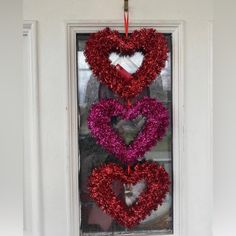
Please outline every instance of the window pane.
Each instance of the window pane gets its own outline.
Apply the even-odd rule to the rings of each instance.
[[[115,233],[135,233],[135,235],[148,234],[171,234],[173,231],[173,186],[170,187],[170,191],[162,205],[155,211],[137,226],[131,229],[127,229],[115,222],[112,218],[101,211],[93,200],[89,198],[87,187],[87,179],[92,169],[104,163],[117,162],[115,158],[101,148],[101,146],[97,145],[95,139],[91,137],[90,132],[87,126],[87,118],[89,109],[92,103],[97,102],[103,98],[111,98],[116,96],[105,85],[101,85],[94,77],[85,60],[83,52],[89,34],[77,34],[77,57],[78,69],[77,73],[78,77],[78,97],[80,122],[79,133],[79,137],[80,185],[81,215],[81,231],[83,235],[112,235]],[[172,40],[170,34],[165,34],[168,43],[170,52],[165,67],[157,79],[153,81],[149,89],[146,88],[140,96],[149,96],[160,100],[169,109],[170,123],[168,131],[163,140],[156,145],[151,151],[145,154],[145,159],[156,161],[162,164],[172,179],[172,161],[173,157],[172,142],[172,68],[171,64]],[[121,58],[116,54],[112,53],[110,56],[111,64],[119,64],[130,73],[134,73],[142,63],[143,57],[141,53],[136,53],[131,57],[125,57]],[[116,121],[116,128],[119,133],[120,126],[125,132],[124,140],[128,142],[133,139],[140,129],[144,121],[142,117],[138,117],[134,120],[130,121],[124,121],[120,120]],[[143,188],[143,183],[139,183],[133,187],[132,197],[126,196],[126,202],[130,202],[134,201],[135,197]]]

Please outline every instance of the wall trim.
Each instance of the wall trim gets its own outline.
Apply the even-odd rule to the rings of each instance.
[[[27,209],[27,213],[25,211],[24,214],[29,214],[30,219],[31,218],[30,224],[25,225],[26,222],[24,222],[24,235],[31,236],[43,236],[42,211],[42,206],[41,175],[40,152],[40,136],[39,105],[39,89],[38,72],[37,49],[37,21],[23,21],[23,37],[28,37],[28,59],[27,63],[29,78],[25,79],[24,90],[25,88],[24,94],[25,98],[24,103],[24,115],[25,113],[24,122],[24,176],[27,171],[27,174],[30,179],[30,183],[31,184],[27,185],[28,190],[24,192],[24,197],[30,199],[31,201],[24,205],[24,209]],[[25,101],[30,101],[29,103]]]
[[[76,70],[76,34],[94,32],[107,26],[117,29],[121,32],[124,32],[123,22],[105,21],[72,21],[66,22],[67,44],[67,57],[68,79],[68,142],[66,163],[67,183],[67,208],[68,230],[68,235],[73,236],[80,236],[80,208],[78,187],[79,185],[78,180],[79,164],[78,160],[79,156],[78,151],[78,126],[79,122],[77,106],[77,93]],[[184,204],[186,197],[186,191],[183,184],[184,176],[184,171],[182,167],[182,163],[184,155],[184,150],[183,146],[184,138],[184,62],[183,56],[184,54],[183,29],[183,21],[161,21],[136,21],[131,23],[129,28],[131,31],[138,28],[147,27],[152,27],[163,33],[171,33],[173,38],[173,123],[173,137],[174,141],[173,148],[175,158],[173,159],[174,173],[174,236],[184,236],[186,231],[183,221],[185,217]]]
[[[208,138],[207,136],[208,144],[208,154],[209,162],[208,160],[209,179],[208,186],[209,184],[209,189],[211,189],[209,196],[210,201],[211,203],[210,207],[211,211],[211,215],[210,222],[212,226],[213,212],[213,21],[209,21],[208,24],[208,56],[209,60],[208,77],[208,113],[209,111],[208,118]],[[212,236],[213,232],[211,232]]]

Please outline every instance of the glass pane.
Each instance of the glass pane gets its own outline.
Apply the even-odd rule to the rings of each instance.
[[[131,229],[127,229],[115,222],[112,218],[101,211],[93,200],[89,198],[87,187],[87,179],[92,169],[104,163],[117,162],[115,158],[101,148],[90,134],[87,124],[87,118],[89,109],[92,103],[97,102],[102,98],[111,98],[116,96],[105,86],[100,84],[94,77],[85,60],[83,52],[88,34],[78,34],[77,37],[78,88],[79,114],[80,118],[79,137],[80,185],[81,215],[81,229],[82,235],[108,235],[130,233],[137,235],[146,234],[151,234],[160,235],[173,233],[173,186],[170,187],[170,191],[166,198],[164,203],[155,211],[137,226]],[[151,151],[145,154],[145,159],[156,161],[162,164],[172,179],[172,160],[173,156],[172,143],[172,70],[171,63],[172,41],[170,34],[165,34],[170,51],[166,65],[159,76],[151,85],[148,90],[147,87],[139,97],[148,96],[161,100],[164,105],[169,109],[170,123],[168,131],[163,140],[156,145]],[[120,126],[125,132],[124,140],[128,143],[137,134],[145,121],[143,117],[138,117],[134,120],[130,121],[125,121],[117,119],[114,123],[113,127],[120,133]],[[120,58],[118,54],[111,53],[110,58],[112,64],[119,64],[129,72],[133,74],[142,63],[143,57],[141,53],[136,53],[131,57],[126,57]],[[132,203],[137,196],[143,190],[143,183],[139,183],[133,187],[133,196],[126,196],[125,201]]]

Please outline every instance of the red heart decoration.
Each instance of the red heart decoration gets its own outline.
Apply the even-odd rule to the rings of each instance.
[[[89,190],[90,196],[104,212],[108,214],[116,220],[120,224],[128,228],[133,227],[146,218],[146,216],[150,215],[151,211],[157,209],[163,202],[169,189],[169,185],[170,183],[168,174],[163,167],[153,162],[144,162],[144,163],[136,165],[129,175],[118,165],[113,163],[107,164],[93,170],[89,178]],[[120,181],[125,184],[135,184],[144,179],[146,185],[145,190],[140,195],[137,201],[132,206],[127,206],[123,200],[116,196],[112,189],[112,183],[116,180]]]
[[[168,126],[168,111],[160,102],[155,99],[144,97],[136,102],[136,103],[129,108],[126,106],[113,99],[102,100],[91,107],[88,118],[88,126],[91,131],[91,133],[96,139],[101,146],[124,163],[132,163],[143,157],[145,153],[151,149],[164,135]],[[132,120],[140,115],[146,118],[144,126],[133,141],[128,146],[123,139],[112,127],[111,121],[112,117],[121,117],[121,119]]]
[[[151,28],[147,29],[135,30],[127,37],[122,35],[117,31],[112,31],[108,28],[91,34],[91,35],[86,44],[85,53],[86,59],[90,66],[94,74],[98,79],[121,97],[127,99],[134,97],[138,94],[155,79],[165,65],[165,61],[167,60],[168,47],[164,35]],[[130,56],[137,52],[141,52],[144,56],[143,63],[138,69],[128,80],[119,72],[115,66],[110,63],[109,56],[113,51],[121,56]]]

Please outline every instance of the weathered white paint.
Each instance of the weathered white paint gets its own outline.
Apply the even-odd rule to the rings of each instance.
[[[24,19],[34,19],[38,21],[39,82],[40,114],[40,121],[41,145],[43,213],[44,236],[69,236],[70,228],[68,213],[67,182],[66,174],[68,170],[67,160],[69,156],[68,147],[69,141],[68,136],[67,113],[67,79],[66,22],[85,20],[102,22],[106,20],[122,20],[122,9],[123,1],[119,0],[108,1],[104,0],[97,1],[91,0],[82,1],[74,0],[45,1],[39,0],[24,0]],[[154,0],[145,1],[141,0],[130,0],[130,15],[131,21],[183,20],[185,24],[184,43],[185,52],[183,65],[185,78],[185,86],[184,95],[185,99],[184,134],[184,156],[181,157],[183,165],[185,183],[181,190],[185,196],[183,208],[184,216],[183,220],[184,226],[182,236],[207,236],[211,235],[211,164],[211,157],[210,153],[211,143],[209,134],[211,127],[209,120],[211,116],[211,91],[209,91],[209,84],[211,79],[210,66],[211,62],[210,58],[211,38],[209,31],[209,23],[212,19],[212,4],[210,0],[188,0],[174,1],[168,0],[164,1]]]

